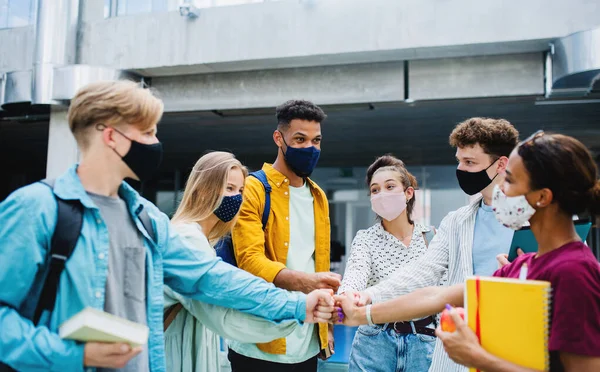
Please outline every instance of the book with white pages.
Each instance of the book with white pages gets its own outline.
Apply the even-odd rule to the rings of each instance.
[[[87,307],[63,323],[59,328],[59,337],[84,342],[126,343],[134,347],[144,345],[148,342],[149,328],[145,325],[133,322],[123,318],[89,307]]]

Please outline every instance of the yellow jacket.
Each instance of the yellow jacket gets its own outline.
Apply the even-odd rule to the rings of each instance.
[[[270,197],[271,201],[271,208],[267,224],[263,233],[262,216],[265,204],[265,191],[261,182],[254,177],[247,177],[243,194],[244,198],[238,218],[232,233],[235,254],[238,267],[271,283],[279,272],[286,267],[289,240],[290,236],[289,215],[289,182],[285,176],[273,168],[271,164],[265,163],[262,168],[272,189]],[[315,272],[325,272],[330,270],[330,225],[328,201],[324,192],[316,183],[307,179],[314,200],[313,204],[315,220]],[[256,345],[263,352],[273,354],[286,354],[286,339],[278,339],[269,343]],[[319,324],[319,334],[321,349],[327,348],[328,341],[328,324]]]

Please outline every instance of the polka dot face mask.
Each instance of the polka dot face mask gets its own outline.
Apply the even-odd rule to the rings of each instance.
[[[232,220],[236,215],[238,213],[242,203],[242,195],[239,194],[231,196],[224,196],[220,206],[213,212],[220,220],[224,222],[228,222]]]

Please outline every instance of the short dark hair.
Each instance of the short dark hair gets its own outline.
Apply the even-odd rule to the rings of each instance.
[[[390,154],[386,154],[376,159],[367,169],[366,184],[368,189],[370,189],[370,184],[375,173],[380,169],[384,168],[398,173],[401,182],[405,190],[411,187],[416,191],[418,188],[418,184],[416,178],[407,170],[403,161]],[[416,199],[416,195],[413,195],[413,197],[407,204],[407,213],[408,221],[411,225],[414,223],[411,217]]]
[[[321,108],[310,101],[302,100],[289,100],[276,108],[276,116],[278,124],[278,127],[288,127],[291,121],[295,119],[314,121],[320,123],[325,120],[327,116]]]
[[[571,215],[578,214],[588,211],[595,213],[600,212],[600,182],[598,178],[598,169],[590,152],[582,143],[575,138],[559,134],[546,134],[540,132],[521,143],[516,150],[522,160],[530,179],[530,189],[537,190],[548,188],[553,192],[553,199],[564,212]]]
[[[450,145],[456,148],[470,147],[479,144],[485,153],[493,157],[498,158],[503,156],[508,157],[512,151],[517,146],[519,139],[519,133],[511,123],[504,119],[499,119],[474,117],[466,120],[456,126],[452,132],[449,139]]]

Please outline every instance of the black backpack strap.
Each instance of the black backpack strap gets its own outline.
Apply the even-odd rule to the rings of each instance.
[[[262,222],[263,230],[265,229],[267,224],[270,212],[270,199],[271,187],[268,182],[266,174],[263,170],[260,170],[255,172],[250,173],[250,175],[258,179],[262,183],[265,190],[265,206],[263,212],[262,218]]]
[[[57,224],[51,242],[49,256],[50,256],[48,273],[45,279],[41,294],[35,311],[33,320],[34,324],[38,324],[43,311],[53,311],[56,299],[60,277],[67,261],[71,255],[76,245],[81,231],[83,220],[83,206],[79,200],[65,200],[60,198],[54,194],[57,201]],[[42,180],[41,182],[49,187],[53,190],[54,186],[54,180]]]

